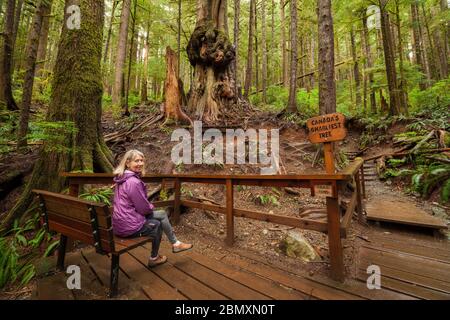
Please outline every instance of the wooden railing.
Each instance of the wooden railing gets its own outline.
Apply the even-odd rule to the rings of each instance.
[[[344,171],[334,174],[292,175],[263,176],[259,175],[192,175],[186,174],[146,175],[141,178],[146,183],[157,183],[174,181],[174,200],[154,202],[156,207],[173,207],[173,219],[176,224],[180,218],[180,206],[195,208],[217,212],[226,215],[226,243],[231,246],[234,241],[234,217],[240,217],[269,222],[287,226],[318,231],[328,234],[331,271],[331,277],[336,280],[344,281],[343,251],[341,239],[346,237],[346,231],[350,224],[355,208],[357,212],[359,221],[363,219],[363,204],[362,199],[365,195],[363,164],[364,159],[356,158]],[[311,195],[315,196],[315,186],[326,185],[332,191],[326,199],[327,222],[324,222],[240,209],[234,207],[234,199],[233,190],[235,185],[248,186],[275,187],[289,187],[306,188],[311,190]],[[195,183],[221,185],[226,185],[226,197],[225,206],[206,204],[181,198],[181,187],[183,183]],[[62,173],[61,176],[68,178],[70,194],[74,196],[78,196],[80,185],[91,184],[112,184],[113,174],[96,174]],[[350,201],[345,212],[341,218],[341,208],[339,202],[339,195],[349,183],[353,186],[354,190]]]

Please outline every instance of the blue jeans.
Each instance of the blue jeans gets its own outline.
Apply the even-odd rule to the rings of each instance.
[[[163,209],[153,210],[153,219],[159,221],[161,225],[161,227],[163,231],[166,235],[171,243],[171,244],[175,244],[177,241],[177,239],[175,235],[172,227],[168,218],[167,212]]]
[[[154,258],[158,256],[159,249],[161,241],[162,235],[162,229],[160,221],[153,218],[147,218],[146,221],[142,227],[139,231],[131,235],[130,238],[133,238],[145,236],[153,237],[152,244],[151,257]]]

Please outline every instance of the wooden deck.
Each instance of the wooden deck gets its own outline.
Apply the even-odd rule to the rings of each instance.
[[[366,204],[367,216],[367,220],[378,221],[400,224],[415,226],[433,229],[443,229],[447,228],[446,222],[440,219],[432,216],[426,212],[418,208],[411,203],[402,201],[396,198],[389,197],[388,199],[384,198],[374,198]]]
[[[450,300],[450,246],[448,241],[435,239],[431,236],[418,235],[407,235],[385,232],[372,232],[368,237],[369,243],[360,247],[357,264],[357,278],[365,282],[368,276],[366,270],[369,265],[376,265],[380,267],[381,275],[381,286],[385,288],[411,296],[419,299],[446,300]]]
[[[344,283],[338,283],[326,277],[309,277],[287,271],[261,262],[225,252],[220,260],[199,254],[195,250],[179,254],[172,254],[166,244],[161,251],[169,256],[169,262],[153,269],[147,269],[146,264],[149,253],[149,246],[136,248],[128,254],[121,256],[119,282],[119,295],[116,299],[164,300],[319,300],[402,299],[430,298],[435,299],[444,298],[444,295],[423,296],[413,296],[401,290],[384,287],[380,290],[369,290],[365,283],[350,278]],[[62,272],[39,280],[35,298],[44,300],[53,299],[75,300],[94,299],[107,299],[109,283],[110,261],[108,257],[97,254],[91,247],[68,255],[66,259],[66,265],[72,264],[80,266],[82,275],[81,280],[81,290],[70,290],[66,288],[66,274]],[[440,273],[445,277],[447,270]]]

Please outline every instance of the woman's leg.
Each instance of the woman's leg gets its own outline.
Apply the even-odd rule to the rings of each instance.
[[[164,232],[168,238],[172,245],[178,242],[170,222],[168,218],[168,216],[165,210],[155,210],[153,213],[153,219],[157,220],[161,223],[161,227]]]
[[[160,221],[155,219],[147,219],[145,223],[141,229],[137,232],[130,236],[132,238],[146,236],[153,237],[152,243],[151,258],[155,258],[158,257],[158,254],[162,236],[162,229]]]

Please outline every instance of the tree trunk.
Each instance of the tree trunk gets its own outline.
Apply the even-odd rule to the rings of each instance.
[[[111,14],[110,22],[109,22],[107,38],[105,48],[103,59],[103,64],[106,64],[107,58],[109,51],[111,39],[112,31],[112,27],[114,22],[115,12],[117,5],[119,1],[117,0],[113,0],[113,4]]]
[[[52,85],[53,90],[46,121],[54,122],[54,127],[48,129],[47,134],[50,140],[45,141],[38,160],[35,165],[30,179],[18,202],[5,218],[1,227],[9,228],[16,219],[21,217],[29,206],[33,198],[31,191],[36,188],[59,192],[64,188],[66,180],[59,176],[60,172],[78,171],[87,172],[111,172],[113,158],[102,137],[101,118],[102,85],[101,78],[101,58],[103,33],[104,5],[103,1],[95,0],[66,0],[64,13],[70,5],[79,5],[83,22],[80,29],[68,30],[66,24],[63,25]],[[66,12],[64,22],[70,16]],[[76,50],[73,49],[76,42]]]
[[[133,61],[136,61],[136,54],[137,48],[134,43],[137,43],[136,36],[136,29],[135,31],[136,23],[136,18],[137,0],[134,0],[133,14],[132,17],[131,40],[129,54],[129,61],[127,71],[127,76],[125,89],[124,116],[130,116],[128,99],[129,97],[130,89],[132,86],[130,81],[131,79],[131,73],[133,65]]]
[[[355,81],[356,101],[356,109],[359,109],[361,105],[361,89],[360,91],[361,84],[358,60],[356,49],[355,37],[354,26],[353,27],[352,25],[350,34],[351,44],[351,50],[353,62],[353,76]]]
[[[218,120],[222,109],[230,104],[230,100],[235,98],[235,91],[232,70],[232,66],[235,56],[235,51],[227,35],[226,16],[227,7],[225,0],[198,0],[197,15],[197,21],[195,29],[191,37],[187,47],[187,53],[189,60],[195,71],[193,90],[190,96],[189,103],[190,109],[194,111],[197,119],[202,120],[209,123],[213,123]]]
[[[267,105],[267,91],[266,93],[267,87],[267,40],[266,36],[267,32],[266,19],[266,0],[262,0],[261,3],[261,13],[262,35],[261,39],[262,45],[262,102]]]
[[[371,52],[370,40],[369,35],[369,31],[367,25],[367,17],[365,12],[363,12],[363,29],[364,43],[366,59],[366,64],[365,69],[373,69],[373,58]],[[372,114],[375,114],[377,112],[376,105],[376,100],[375,91],[373,87],[374,83],[374,76],[372,71],[367,71],[368,75],[367,76],[369,84],[368,83],[370,94],[370,109]]]
[[[259,61],[259,57],[258,36],[258,21],[257,4],[256,0],[255,0],[254,11],[254,19],[255,27],[254,32],[255,52],[254,50],[255,58],[255,87],[258,92],[260,87],[259,84],[259,72],[260,68]]]
[[[431,82],[431,75],[425,66],[424,59],[422,32],[421,27],[421,23],[419,17],[420,17],[418,9],[418,0],[414,0],[411,4],[411,15],[414,43],[414,49],[416,62],[419,67],[421,72],[425,74],[427,78],[427,81],[421,81],[419,85],[422,90],[428,88]]]
[[[14,50],[17,37],[18,33],[19,26],[22,14],[22,12],[24,0],[17,0],[17,3],[15,9],[15,13],[13,29],[13,50]]]
[[[235,54],[234,67],[234,80],[236,85],[235,86],[235,96],[238,97],[242,94],[239,93],[240,84],[239,86],[239,78],[238,74],[239,66],[238,60],[239,44],[239,30],[240,8],[240,0],[234,0],[234,11],[235,15],[234,22],[234,44],[236,55]]]
[[[177,123],[181,120],[193,125],[191,120],[182,110],[182,87],[180,87],[180,82],[177,75],[177,57],[174,51],[170,47],[166,47],[166,63],[167,71],[166,69],[165,91],[165,113],[166,121],[173,120]]]
[[[428,58],[428,63],[430,70],[432,80],[433,79],[438,79],[436,63],[437,63],[437,59],[435,53],[435,49],[433,45],[433,42],[431,34],[427,15],[425,9],[424,3],[422,1],[421,5],[423,17],[423,20],[425,27],[427,37],[428,49],[424,44],[424,51],[427,52]]]
[[[288,69],[288,65],[287,54],[286,45],[285,18],[285,2],[284,0],[280,0],[280,14],[281,22],[280,20],[281,34],[281,40],[282,62],[282,82],[285,87],[288,87],[289,82]]]
[[[33,18],[32,27],[28,35],[26,54],[26,69],[24,78],[22,102],[20,113],[19,132],[18,130],[17,147],[20,148],[27,146],[27,139],[26,137],[28,129],[29,119],[29,113],[32,97],[33,88],[35,71],[37,55],[37,51],[39,46],[39,40],[43,22],[44,14],[49,12],[51,5],[51,1],[44,0],[40,0],[37,5],[35,13]]]
[[[178,18],[177,25],[178,23],[177,38],[177,77],[180,78],[180,72],[181,52],[181,29],[182,9],[182,5],[181,0],[178,0]]]
[[[40,34],[39,45],[37,53],[36,70],[36,75],[40,77],[42,74],[42,69],[44,69],[45,62],[47,54],[47,47],[49,35],[50,20],[50,16],[53,3],[53,0],[49,0],[49,5],[44,7],[42,12],[43,18],[42,25]]]
[[[147,22],[146,39],[145,38],[144,51],[144,55],[143,59],[144,59],[143,69],[143,73],[141,85],[141,103],[144,103],[148,101],[148,94],[147,96],[148,87],[147,89],[148,83],[148,67],[149,47],[149,40],[150,26],[150,22]]]
[[[0,75],[0,103],[6,104],[7,109],[11,111],[19,110],[12,94],[12,70],[13,48],[13,32],[14,20],[15,4],[15,0],[8,0],[7,3],[5,25],[3,35],[3,47],[1,60]]]
[[[123,77],[126,55],[126,50],[128,35],[128,28],[130,12],[130,8],[131,0],[123,0],[123,4],[121,14],[120,26],[119,33],[115,66],[115,77],[112,95],[112,103],[117,106],[122,106]]]
[[[248,44],[247,59],[246,70],[244,90],[244,97],[247,101],[248,100],[249,92],[251,87],[252,79],[253,56],[253,34],[254,26],[253,28],[254,22],[254,12],[255,0],[250,0],[250,10],[248,38]]]
[[[291,113],[297,113],[296,93],[297,85],[297,31],[297,0],[290,0],[290,15],[291,19],[290,30],[291,56],[290,54],[290,78],[289,95],[288,102],[287,111]]]
[[[446,28],[443,28],[439,25],[434,28],[433,32],[433,36],[434,42],[436,49],[438,58],[436,62],[438,66],[439,74],[439,79],[446,79],[448,76],[448,64],[447,60],[448,60],[446,53],[446,36],[445,34]],[[432,10],[433,15],[436,16],[438,15],[437,9],[433,7]]]
[[[450,23],[448,20],[444,20],[442,27],[443,37],[443,44],[445,61],[446,65],[447,75],[448,77],[449,68],[449,64],[448,59],[450,52],[449,42],[450,32]],[[448,0],[440,0],[440,5],[441,13],[448,12],[449,7],[448,9],[449,3],[448,5]]]
[[[276,69],[275,60],[274,55],[275,57],[275,43],[276,45],[275,38],[275,4],[274,0],[272,0],[271,3],[271,41],[270,56],[272,57],[269,61],[268,66],[269,64],[269,85],[276,82],[276,77],[277,75],[275,71]]]
[[[401,111],[408,115],[408,97],[406,89],[407,85],[406,80],[404,69],[404,63],[403,44],[401,32],[401,24],[399,4],[399,0],[395,0],[396,12],[396,23],[397,31],[398,45],[397,52],[398,50],[399,68],[400,73],[399,94],[399,102],[401,107]]]
[[[336,97],[335,70],[334,63],[335,65],[334,48],[334,34],[333,21],[331,7],[331,0],[318,0],[318,34],[319,56],[319,106],[320,114],[327,114],[336,112]]]
[[[395,64],[394,48],[393,47],[389,15],[386,8],[387,0],[380,0],[381,24],[383,43],[384,54],[386,70],[388,84],[389,90],[390,102],[389,115],[398,115],[400,111],[399,89],[397,81],[397,74]]]

